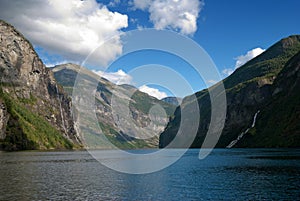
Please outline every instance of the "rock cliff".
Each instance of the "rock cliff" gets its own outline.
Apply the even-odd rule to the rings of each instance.
[[[80,130],[86,141],[86,146],[89,148],[111,148],[112,143],[116,147],[125,149],[138,148],[158,148],[158,141],[160,132],[162,132],[168,122],[168,116],[174,112],[175,106],[159,100],[144,93],[129,85],[116,85],[86,69],[80,66],[73,64],[64,64],[53,67],[52,70],[56,79],[71,96],[74,89],[75,81],[80,80],[83,88],[87,87],[96,83],[94,102],[86,105],[95,105],[94,109],[97,120],[97,124],[87,117],[86,111],[82,111],[80,122],[84,122]],[[156,105],[160,105],[167,115],[159,114],[151,115],[149,110]],[[99,130],[99,126],[110,142],[106,143],[101,137],[102,134]],[[73,96],[75,102],[79,99],[83,100],[82,97]],[[77,79],[77,76],[81,78]]]
[[[80,141],[76,133],[70,108],[71,104],[70,98],[65,94],[63,88],[56,83],[51,70],[47,69],[38,56],[28,40],[12,26],[0,20],[0,93],[0,138],[2,142],[2,148],[10,150],[29,149],[71,148],[74,144],[80,144]],[[49,136],[51,132],[54,136]]]

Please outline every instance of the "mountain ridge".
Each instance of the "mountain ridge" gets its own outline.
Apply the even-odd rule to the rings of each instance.
[[[85,137],[88,141],[86,145],[90,148],[112,148],[110,142],[121,149],[132,148],[158,148],[158,134],[162,131],[168,120],[168,115],[170,115],[174,112],[175,106],[168,104],[140,91],[136,87],[129,85],[116,85],[83,67],[75,64],[62,64],[52,68],[52,70],[56,79],[64,88],[69,94],[74,96],[73,92],[74,88],[79,86],[84,88],[90,85],[95,85],[92,83],[97,83],[96,91],[95,96],[95,109],[98,123],[104,134],[109,141],[99,138],[101,134],[93,124],[89,120],[84,121],[86,125],[82,127],[81,133],[84,133]],[[154,116],[150,114],[150,110],[154,105],[159,105],[163,107],[167,114],[166,118],[159,115],[153,119]],[[129,108],[129,114],[119,114],[118,111],[122,111],[124,106]],[[139,136],[150,136],[150,139],[139,139]],[[116,109],[113,112],[113,106],[116,100],[119,102],[114,107],[121,109]],[[77,78],[77,85],[76,87],[75,81]],[[128,105],[123,105],[127,102],[128,100]],[[84,116],[84,110],[81,116]],[[124,123],[118,123],[119,120]],[[84,82],[84,86],[80,84]]]
[[[30,42],[19,32],[12,26],[3,21],[0,21],[1,44],[0,49],[0,102],[2,106],[0,113],[1,136],[0,143],[2,149],[9,150],[38,149],[60,149],[76,147],[80,147],[81,143],[73,121],[71,107],[71,101],[64,91],[61,86],[57,84],[51,71],[47,69],[38,56]]]
[[[89,146],[86,148],[98,148],[102,145],[106,148],[111,148],[111,144],[121,149],[166,147],[175,136],[181,121],[180,112],[181,107],[189,112],[193,112],[189,106],[192,100],[190,96],[185,97],[178,108],[165,102],[174,103],[174,96],[167,100],[158,100],[130,85],[116,85],[88,70],[80,66],[71,63],[59,65],[52,68],[46,68],[29,41],[12,26],[0,20],[0,55],[0,149],[8,150],[41,149],[63,149],[82,148],[83,144]],[[230,76],[223,80],[227,97],[227,114],[224,129],[216,147],[225,147],[235,140],[234,147],[299,147],[300,141],[300,104],[299,84],[300,76],[300,35],[293,35],[277,42],[260,55],[249,61],[238,69]],[[71,97],[78,74],[84,85],[78,85],[85,87],[97,82],[95,97],[95,112],[98,123],[107,139],[99,137],[98,127],[88,119],[82,119],[84,112],[72,106]],[[206,135],[210,122],[211,108],[209,90],[205,89],[195,93],[201,113],[199,126],[196,138],[190,147],[200,147]],[[81,128],[77,126],[80,121],[87,125]],[[184,145],[188,136],[181,135]],[[129,114],[121,104],[127,104]],[[116,108],[114,115],[112,105],[117,103]],[[81,131],[87,138],[79,136]],[[139,138],[140,136],[149,137],[148,139]],[[190,123],[199,123],[189,119]],[[174,147],[182,147],[176,143]],[[79,97],[74,96],[76,102]],[[124,122],[120,127],[119,122]],[[209,89],[213,90],[214,86]]]
[[[223,81],[225,87],[227,99],[227,114],[224,129],[216,147],[225,147],[238,137],[241,133],[251,126],[253,118],[257,111],[262,109],[268,100],[272,98],[273,88],[272,86],[276,78],[288,62],[295,55],[300,51],[300,35],[294,35],[283,39],[273,45],[260,55],[249,61],[238,69]],[[206,135],[210,121],[210,113],[211,109],[209,93],[207,89],[195,93],[198,100],[201,116],[201,118],[197,135],[191,147],[200,147]],[[160,148],[165,147],[175,137],[178,130],[178,126],[180,121],[180,108],[177,108],[174,116],[169,123],[167,127],[160,137]],[[189,103],[189,97],[185,97],[182,104],[183,109]],[[242,146],[247,148],[247,143]],[[257,117],[260,118],[261,112]],[[300,142],[297,141],[298,147]]]

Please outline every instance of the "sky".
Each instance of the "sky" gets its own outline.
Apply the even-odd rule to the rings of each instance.
[[[182,97],[203,89],[217,82],[226,77],[249,60],[260,54],[277,41],[287,36],[300,33],[299,21],[300,17],[300,0],[253,0],[249,1],[235,0],[222,1],[218,0],[109,0],[69,0],[65,1],[57,0],[0,0],[0,18],[14,25],[33,45],[38,54],[47,66],[70,62],[80,64],[117,84],[132,84],[142,91],[160,99],[167,96],[177,96]],[[125,51],[136,43],[155,47],[168,43],[168,47],[161,49],[139,49],[131,52]],[[168,50],[182,47],[182,56]],[[143,33],[145,37],[139,41],[138,33]],[[193,47],[193,42],[199,46],[202,50]],[[168,38],[168,34],[173,38],[173,42]],[[158,37],[153,41],[157,34],[165,37]],[[148,28],[153,31],[149,35]],[[190,59],[198,59],[190,63]],[[172,33],[179,35],[173,37]],[[197,56],[198,52],[203,56]],[[194,58],[188,56],[194,54]]]

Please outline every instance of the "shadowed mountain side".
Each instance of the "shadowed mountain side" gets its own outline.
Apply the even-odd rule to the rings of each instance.
[[[254,115],[259,111],[262,111],[257,116],[257,125],[246,134],[244,138],[240,139],[236,146],[251,147],[296,147],[300,146],[299,137],[299,126],[300,122],[299,113],[299,91],[297,87],[299,76],[298,70],[299,55],[297,54],[300,50],[300,35],[295,35],[281,40],[272,46],[262,54],[251,60],[237,70],[231,75],[223,81],[226,90],[227,102],[227,114],[224,129],[216,147],[226,147],[242,133],[252,126]],[[204,140],[210,124],[211,112],[211,105],[208,90],[204,90],[196,93],[200,110],[200,122],[189,122],[192,124],[199,123],[199,128],[195,139],[191,147],[201,147]],[[160,136],[160,147],[164,147],[168,145],[176,135],[180,123],[180,108],[178,107],[173,118],[172,118],[164,132]],[[181,106],[182,108],[189,104],[189,97],[185,97]],[[283,89],[290,89],[287,91],[281,90]],[[251,138],[248,136],[252,134]]]

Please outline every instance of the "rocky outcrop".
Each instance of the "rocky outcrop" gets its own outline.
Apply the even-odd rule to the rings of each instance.
[[[47,69],[38,56],[29,41],[26,40],[23,35],[18,32],[10,25],[0,20],[0,87],[7,100],[9,99],[18,102],[22,106],[45,120],[63,134],[68,139],[75,143],[80,143],[76,133],[70,108],[71,106],[71,100],[64,92],[63,88],[58,85],[55,80],[51,71]],[[5,133],[5,118],[1,118],[3,123],[2,129],[3,127],[2,133]],[[2,116],[6,114],[2,112]]]
[[[290,82],[291,78],[282,74],[294,57],[300,50],[300,36],[296,35],[283,39],[275,44],[262,54],[248,62],[243,66],[238,69],[230,76],[223,81],[226,90],[227,104],[227,112],[224,129],[216,147],[226,147],[233,141],[237,139],[239,135],[251,127],[254,117],[257,111],[261,111],[257,116],[257,123],[255,127],[248,130],[244,137],[234,146],[239,147],[286,147],[300,145],[298,138],[294,134],[286,136],[288,143],[282,143],[283,139],[278,132],[285,132],[281,127],[289,128],[293,125],[300,125],[299,119],[294,116],[292,124],[285,111],[282,120],[271,118],[279,114],[275,111],[280,108],[279,105],[272,107],[273,114],[270,109],[266,113],[264,108],[267,108],[277,102],[278,98],[275,94],[282,92],[284,88],[288,89],[293,87],[297,81]],[[210,122],[211,107],[209,94],[207,90],[196,93],[200,110],[200,122],[197,135],[191,147],[201,147],[207,133]],[[175,115],[168,124],[167,128],[160,136],[160,147],[165,147],[175,138],[180,122],[180,108],[177,108]],[[299,91],[294,91],[281,96],[281,102],[292,108],[299,108],[299,102],[295,101],[298,98],[289,98],[299,96]],[[188,97],[183,100],[182,107],[188,104]],[[268,127],[267,122],[273,126],[268,129],[262,129]],[[299,127],[293,129],[295,133],[299,132]],[[282,77],[281,85],[277,80]],[[189,122],[192,124],[199,123],[199,122]],[[186,133],[187,137],[190,134]],[[292,71],[288,73],[292,74]],[[250,136],[252,140],[249,140]]]
[[[103,132],[110,141],[113,144],[118,147],[127,149],[132,148],[137,148],[158,147],[158,141],[159,135],[164,129],[168,121],[168,115],[172,115],[176,107],[172,105],[159,100],[144,93],[129,85],[116,85],[86,69],[80,66],[73,64],[63,64],[54,67],[52,70],[57,81],[64,86],[65,90],[72,94],[76,79],[82,83],[83,83],[82,90],[96,83],[95,87],[95,101],[90,104],[95,105],[94,110],[99,125]],[[91,121],[87,116],[86,111],[82,110],[79,121],[84,122],[81,127],[81,132],[85,139],[94,139],[85,144],[90,148],[111,148],[109,143],[100,143],[101,140],[99,131],[99,127],[95,126],[95,122]],[[156,115],[151,115],[149,110],[156,105],[161,105],[167,116],[161,115],[156,113]],[[73,95],[73,101],[77,102],[84,101],[84,98]],[[81,105],[91,105],[88,103],[84,103]]]
[[[176,97],[166,97],[162,99],[161,100],[165,102],[173,105],[178,106],[181,104],[182,100],[182,98]]]

